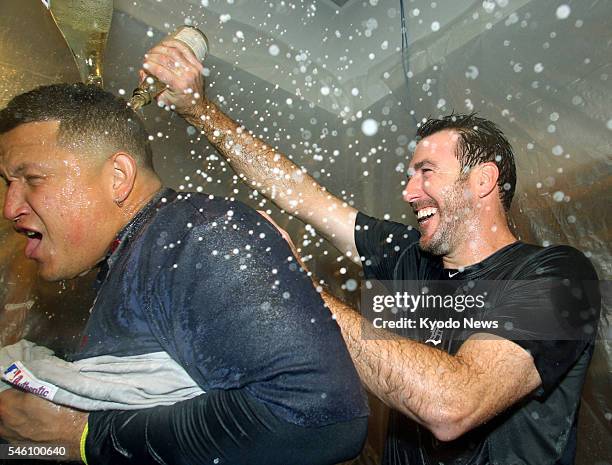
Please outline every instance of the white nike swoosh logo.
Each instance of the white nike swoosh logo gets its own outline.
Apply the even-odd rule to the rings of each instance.
[[[452,274],[449,272],[448,274],[450,278],[451,278],[460,273],[460,271],[456,271],[456,272]]]

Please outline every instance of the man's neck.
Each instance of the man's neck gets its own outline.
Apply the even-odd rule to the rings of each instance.
[[[454,251],[444,256],[443,261],[444,267],[450,269],[461,269],[479,263],[503,248],[517,241],[517,239],[508,228],[507,224],[504,220],[503,223],[495,222],[487,227],[479,228],[477,232],[472,232]]]
[[[140,187],[134,191],[126,203],[121,208],[121,226],[119,230],[123,229],[151,200],[163,187],[160,180],[156,180],[146,184],[146,186]]]

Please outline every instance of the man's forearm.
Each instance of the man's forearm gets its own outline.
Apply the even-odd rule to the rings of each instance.
[[[411,340],[401,338],[391,333],[375,328],[348,305],[325,291],[321,295],[340,326],[343,336],[361,379],[369,390],[391,407],[401,412],[432,430],[444,433],[445,423],[462,415],[453,411],[456,406],[463,408],[473,399],[471,387],[476,381],[475,376],[461,359],[450,355],[442,351]]]
[[[228,161],[232,167],[250,186],[269,198],[288,213],[296,215],[305,213],[300,211],[300,206],[303,202],[303,198],[323,190],[312,177],[273,148],[234,121],[220,110],[216,104],[210,101],[206,101],[201,108],[192,110],[190,114],[184,116],[189,123],[201,130],[211,143]]]
[[[348,205],[330,194],[309,175],[285,156],[227,116],[212,102],[207,100],[202,104],[189,110],[189,114],[182,115],[190,124],[201,130],[215,148],[226,158],[230,165],[249,186],[271,200],[281,209],[307,223],[311,224],[324,236],[344,253],[355,254],[352,232],[357,211]]]

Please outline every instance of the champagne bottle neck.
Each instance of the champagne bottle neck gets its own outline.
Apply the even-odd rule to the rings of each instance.
[[[128,103],[128,104],[134,111],[139,109],[148,104],[152,101],[151,93],[147,90],[139,87],[134,90],[133,94]]]

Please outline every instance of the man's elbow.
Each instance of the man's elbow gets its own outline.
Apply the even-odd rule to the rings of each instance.
[[[449,442],[457,439],[472,429],[476,426],[471,417],[470,413],[458,406],[446,408],[440,408],[433,416],[430,422],[426,425],[436,439],[442,442]]]

